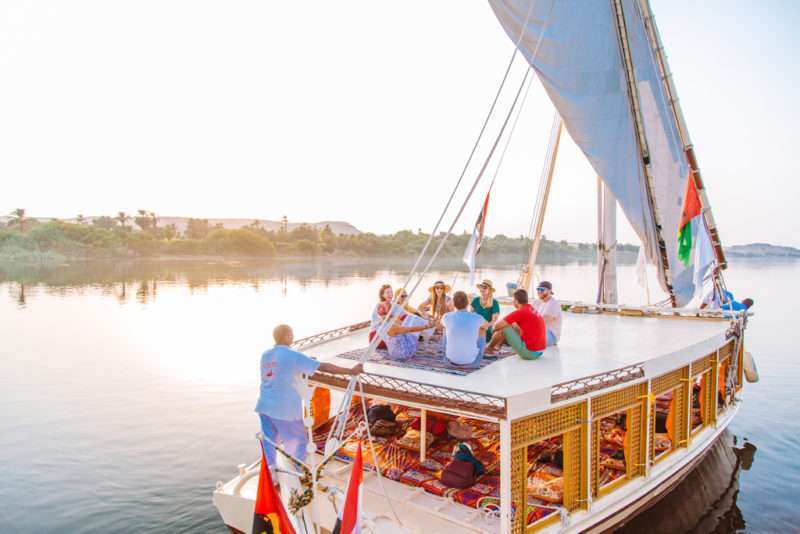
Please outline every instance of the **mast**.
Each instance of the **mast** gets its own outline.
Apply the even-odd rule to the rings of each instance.
[[[597,179],[598,191],[598,203],[597,207],[598,221],[598,285],[597,304],[617,304],[618,300],[617,284],[616,241],[616,200],[610,190],[598,175]]]
[[[528,261],[521,271],[517,287],[529,291],[534,268],[537,258],[540,244],[542,228],[550,191],[563,125],[560,115],[556,112],[553,119],[547,156],[545,162],[540,179],[540,187],[534,211],[534,219],[532,223],[533,231],[531,235],[532,241],[531,249]]]
[[[628,87],[628,95],[632,112],[637,144],[641,155],[647,201],[647,205],[654,225],[654,232],[657,243],[661,270],[670,298],[673,307],[677,304],[674,294],[668,260],[666,245],[661,230],[661,226],[655,199],[653,181],[649,167],[650,159],[647,141],[645,135],[635,76],[622,4],[622,0],[612,0],[612,4],[616,17],[616,23],[623,66]]]
[[[655,54],[662,78],[662,82],[675,120],[692,173],[702,206],[702,211],[715,253],[718,265],[722,270],[727,267],[725,255],[713,216],[708,198],[686,123],[674,83],[658,28],[648,0],[639,0],[643,16],[646,32]]]

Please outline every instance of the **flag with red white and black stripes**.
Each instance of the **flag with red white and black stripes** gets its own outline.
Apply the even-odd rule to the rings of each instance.
[[[332,534],[361,534],[361,528],[362,501],[363,485],[363,465],[361,443],[359,445],[351,473],[344,504],[340,517],[338,519]]]

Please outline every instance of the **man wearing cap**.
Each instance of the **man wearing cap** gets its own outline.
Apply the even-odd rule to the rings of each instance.
[[[536,289],[538,298],[533,304],[534,309],[543,317],[546,326],[547,346],[552,346],[557,344],[560,338],[562,321],[562,311],[560,303],[553,295],[552,284],[548,281],[541,281]]]

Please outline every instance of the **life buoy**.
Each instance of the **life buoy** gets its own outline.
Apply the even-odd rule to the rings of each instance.
[[[751,383],[755,383],[759,381],[759,376],[756,364],[754,358],[750,352],[745,351],[743,357],[743,369],[746,380]]]

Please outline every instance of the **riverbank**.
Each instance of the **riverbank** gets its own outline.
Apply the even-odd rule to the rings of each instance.
[[[118,259],[157,259],[161,260],[195,258],[202,260],[269,259],[288,261],[313,258],[350,258],[389,257],[406,258],[418,256],[430,236],[421,232],[402,231],[388,235],[365,233],[354,235],[335,234],[328,226],[320,230],[305,225],[290,231],[274,232],[255,227],[235,229],[215,228],[195,237],[181,237],[160,231],[134,231],[129,227],[104,228],[60,221],[53,221],[23,229],[0,229],[0,261],[40,264],[49,264],[71,261]],[[539,256],[541,262],[596,261],[596,249],[594,244],[558,242],[542,238]],[[509,258],[514,263],[524,262],[532,242],[522,236],[514,238],[498,235],[484,238],[481,249],[481,259],[489,257]],[[460,260],[469,240],[469,234],[450,235],[441,251],[440,257]],[[638,249],[631,245],[619,245],[618,249],[621,262],[634,261]],[[439,235],[435,241],[437,245],[444,235]]]

